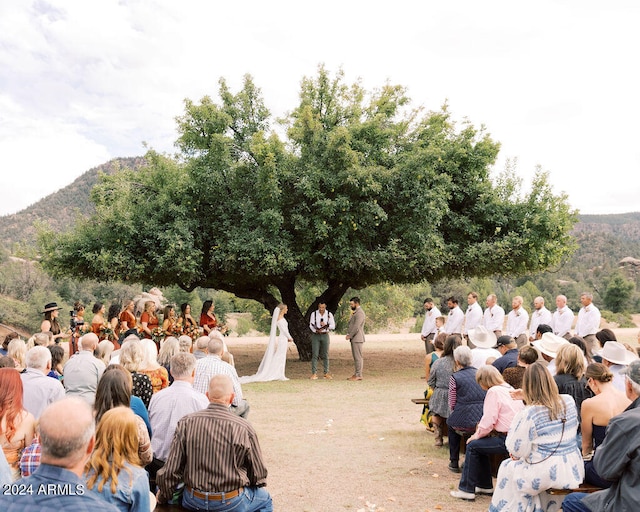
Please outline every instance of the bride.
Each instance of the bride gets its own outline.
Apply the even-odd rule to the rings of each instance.
[[[281,303],[275,309],[273,313],[270,332],[269,342],[257,373],[250,376],[245,376],[240,378],[241,383],[272,381],[275,380],[290,380],[285,377],[285,368],[288,343],[293,341],[288,329],[288,323],[284,316],[288,310],[287,305]],[[279,334],[276,338],[276,330],[279,330]]]

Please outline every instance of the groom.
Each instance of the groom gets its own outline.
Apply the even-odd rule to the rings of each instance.
[[[346,338],[351,344],[353,360],[354,358],[355,374],[347,379],[351,381],[358,381],[362,380],[363,359],[362,354],[362,346],[365,341],[364,332],[365,314],[360,305],[360,301],[359,297],[352,297],[350,300],[350,306],[352,314],[348,324],[348,331]]]

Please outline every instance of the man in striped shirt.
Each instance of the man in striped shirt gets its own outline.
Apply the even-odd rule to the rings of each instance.
[[[207,394],[210,403],[205,410],[187,415],[178,422],[168,458],[164,467],[158,471],[157,482],[159,487],[158,502],[164,503],[173,496],[180,483],[184,483],[182,506],[188,510],[230,510],[248,512],[273,512],[272,498],[265,488],[267,474],[256,432],[248,422],[229,411],[234,396],[232,380],[226,375],[214,375],[209,382]]]

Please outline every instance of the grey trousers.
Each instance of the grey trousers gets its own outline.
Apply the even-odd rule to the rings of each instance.
[[[353,374],[357,377],[362,377],[363,364],[363,360],[362,351],[363,342],[351,342],[352,355],[354,360],[355,374]]]
[[[318,356],[322,360],[324,373],[325,374],[329,374],[329,356],[328,358],[330,339],[328,333],[319,334],[314,332],[311,336],[312,348],[311,368],[312,374],[317,374],[317,368]]]

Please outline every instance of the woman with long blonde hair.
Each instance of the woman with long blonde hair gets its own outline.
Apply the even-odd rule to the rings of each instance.
[[[151,503],[152,498],[150,491],[147,473],[141,464],[138,454],[138,428],[134,413],[128,407],[118,406],[105,412],[98,423],[96,433],[94,450],[86,467],[87,487],[100,494],[103,499],[117,506],[122,511],[149,511],[155,509],[155,503]]]
[[[560,504],[555,497],[545,492],[551,488],[576,488],[583,482],[584,468],[581,454],[576,441],[578,422],[577,410],[573,398],[558,392],[558,388],[550,373],[542,363],[537,362],[527,367],[523,376],[522,389],[511,393],[513,398],[524,400],[527,405],[514,418],[506,438],[505,444],[510,456],[499,468],[496,487],[489,511],[494,512],[509,510],[538,510],[553,512],[559,510]]]

